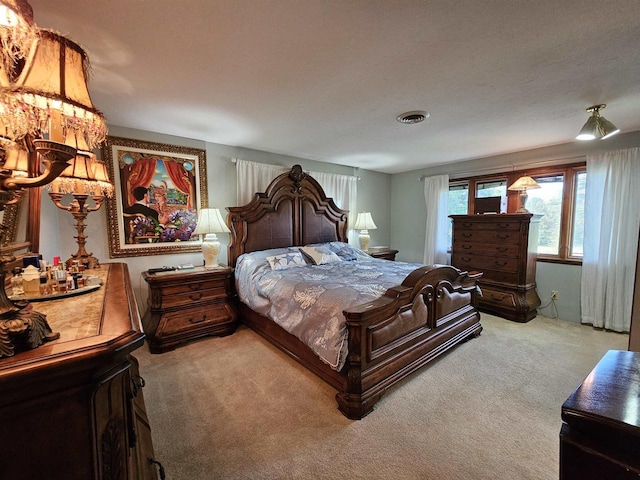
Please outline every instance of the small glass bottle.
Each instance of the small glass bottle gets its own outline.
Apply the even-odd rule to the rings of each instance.
[[[11,279],[12,295],[15,296],[24,295],[24,291],[22,275],[22,269],[19,267],[15,267],[13,270],[13,275]]]

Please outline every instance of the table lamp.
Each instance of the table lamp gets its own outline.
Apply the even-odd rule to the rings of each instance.
[[[362,212],[358,214],[353,228],[360,231],[359,237],[360,247],[364,252],[368,251],[370,240],[370,236],[368,230],[377,228],[373,220],[370,212]]]

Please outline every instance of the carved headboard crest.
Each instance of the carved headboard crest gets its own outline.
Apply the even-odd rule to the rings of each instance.
[[[296,193],[301,194],[302,190],[301,182],[306,178],[307,174],[305,174],[299,164],[294,165],[289,173],[289,178],[294,182],[292,188],[292,193]]]

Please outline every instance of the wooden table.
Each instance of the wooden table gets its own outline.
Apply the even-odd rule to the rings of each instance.
[[[575,390],[562,406],[562,416],[563,424],[560,434],[560,480],[595,480],[636,479],[640,478],[640,353],[627,351],[610,350],[599,362],[582,384]]]

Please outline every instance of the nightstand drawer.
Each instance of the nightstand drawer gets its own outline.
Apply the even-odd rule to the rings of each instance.
[[[161,298],[160,308],[170,308],[191,305],[196,302],[202,302],[213,301],[226,298],[227,294],[227,289],[223,286],[217,286],[219,287],[202,290],[195,290],[182,293],[175,293],[171,295],[164,294]]]
[[[159,329],[161,333],[160,337],[172,335],[184,331],[191,331],[200,327],[207,328],[213,324],[235,321],[235,314],[229,305],[225,303],[221,303],[217,305],[209,305],[197,308],[186,309],[164,314],[161,319]]]

